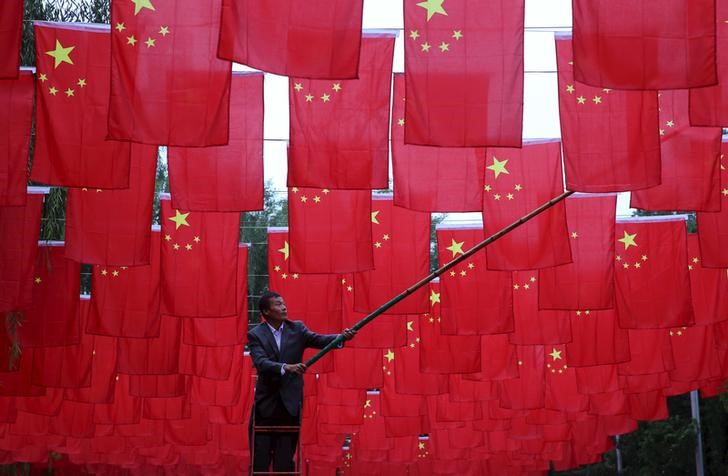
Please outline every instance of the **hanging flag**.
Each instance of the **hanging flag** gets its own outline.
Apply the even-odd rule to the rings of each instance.
[[[572,341],[565,345],[568,357],[567,362],[570,367],[589,367],[613,364],[624,362],[630,360],[628,333],[626,329],[622,329],[618,324],[616,310],[612,309],[597,310],[581,309],[569,313],[571,317]]]
[[[485,236],[489,236],[499,231],[563,192],[560,146],[559,141],[528,141],[522,149],[487,148],[483,200],[483,219]],[[555,266],[572,262],[564,202],[560,202],[488,246],[486,251],[488,270],[526,270]]]
[[[268,228],[268,258],[269,288],[281,294],[285,301],[289,315],[294,319],[303,321],[309,327],[319,333],[339,333],[342,328],[342,289],[340,276],[335,274],[303,274],[291,272],[289,265],[293,249],[289,243],[288,228]]]
[[[701,0],[666,2],[647,0],[636,2],[625,0],[575,0],[573,4],[573,20],[575,77],[578,81],[595,86],[619,89],[683,89],[716,84],[716,2],[712,0]]]
[[[92,336],[93,349],[92,353],[93,357],[91,361],[91,372],[92,378],[90,387],[65,389],[64,396],[64,400],[78,401],[88,403],[108,404],[113,402],[116,380],[117,346],[117,342],[116,338],[103,336]],[[90,333],[86,332],[87,337]]]
[[[711,325],[704,326],[698,325],[690,327],[682,327],[669,330],[669,335],[672,342],[672,349],[675,368],[668,373],[672,382],[688,383],[691,390],[696,390],[701,382],[717,378],[721,375],[721,365],[718,351],[714,344],[715,334]]]
[[[294,0],[285,0],[274,3],[251,0],[222,0],[222,18],[218,51],[219,57],[247,65],[260,70],[285,76],[326,79],[352,79],[357,77],[362,26],[363,0],[356,0],[345,5],[332,0],[317,0],[303,4]]]
[[[372,312],[405,289],[429,273],[430,265],[430,215],[398,207],[393,204],[392,195],[372,195],[371,227],[374,244],[374,270],[354,273],[354,285],[356,289],[354,296],[354,310],[365,313]],[[388,314],[416,314],[426,312],[428,308],[428,288],[422,287],[388,310]]]
[[[667,329],[629,329],[629,337],[631,360],[617,365],[619,376],[642,376],[672,371],[675,367],[672,348],[672,342]]]
[[[89,321],[85,329],[90,334],[119,337],[134,337],[139,338],[159,336],[160,316],[160,258],[161,235],[158,227],[154,227],[151,234],[150,253],[150,264],[130,267],[120,266],[94,265],[91,272],[92,294]]]
[[[316,189],[292,187],[288,193],[289,232],[290,246],[293,251],[289,265],[289,270],[298,273],[344,273],[374,269],[373,254],[372,231],[373,216],[371,209],[371,190],[340,190]]]
[[[28,180],[28,161],[33,114],[34,86],[33,71],[28,69],[21,69],[16,79],[0,79],[0,148],[0,206],[23,206],[26,202],[26,187]],[[2,27],[0,23],[0,37],[2,39]],[[6,44],[0,39],[0,46]],[[4,20],[0,12],[0,22]],[[6,8],[4,3],[0,8]],[[22,13],[22,2],[18,2],[21,6]]]
[[[290,127],[290,143],[288,151],[288,186],[325,187],[336,189],[386,189],[388,185],[388,132],[390,89],[395,37],[389,34],[364,35],[362,40],[360,65],[357,79],[345,80],[314,80],[292,77],[289,81]]]
[[[571,252],[573,263],[538,270],[539,309],[606,309],[614,307],[614,278],[613,274],[614,252],[614,226],[616,210],[616,195],[587,195],[576,194],[564,200],[565,206]]]
[[[630,329],[643,329],[666,328],[693,325],[694,317],[691,305],[690,286],[687,264],[687,251],[685,223],[684,217],[649,217],[618,220],[615,229],[615,271],[616,301],[620,327]]]
[[[405,113],[405,79],[403,73],[394,73],[391,130],[391,142],[395,205],[416,210],[435,212],[461,212],[480,211],[482,207],[482,180],[485,170],[485,148],[447,147],[427,147],[405,144],[404,139]]]
[[[524,1],[484,0],[466,3],[458,2],[445,4],[442,0],[406,0],[404,5],[405,62],[406,82],[405,144],[465,147],[490,146],[521,147],[523,105],[523,43]]]
[[[642,189],[658,185],[660,181],[660,152],[657,93],[653,91],[617,91],[607,88],[597,88],[575,81],[573,69],[571,35],[557,34],[556,41],[560,121],[564,152],[566,187],[570,191],[593,192],[615,192]]]
[[[161,310],[163,314],[181,317],[220,317],[237,315],[238,300],[236,290],[237,258],[239,238],[240,214],[233,212],[192,212],[172,208],[168,194],[160,194],[162,244],[161,259]]]
[[[109,65],[104,59],[109,57],[109,31],[107,26],[80,24],[58,24],[46,22],[35,22],[36,57],[37,65],[37,134],[34,152],[31,179],[37,182],[70,187],[117,188],[128,188],[131,147],[130,143],[106,141],[106,119],[109,101]]]
[[[716,56],[718,84],[711,86],[696,88],[690,90],[689,108],[690,124],[694,126],[728,126],[728,82],[725,78],[728,78],[728,24],[725,20],[728,16],[728,5],[724,2],[715,2],[716,14],[715,18],[716,36]]]
[[[697,222],[699,231],[700,247],[703,266],[714,268],[728,268],[728,161],[725,157],[726,141],[723,141],[720,158],[720,186],[721,208],[719,212],[697,212]]]
[[[17,311],[27,309],[31,304],[32,299],[33,269],[37,252],[44,198],[48,190],[37,188],[28,188],[28,195],[25,206],[0,207],[0,312]]]
[[[335,388],[340,388],[359,389],[364,390],[372,388],[380,388],[383,384],[383,373],[380,360],[382,349],[370,348],[355,348],[348,346],[333,353],[334,363],[334,371],[328,374],[328,385]]]
[[[108,137],[113,140],[138,142],[156,145],[193,146],[223,145],[228,143],[231,63],[218,58],[216,53],[222,0],[202,3],[192,0],[180,0],[173,2],[154,0],[120,0],[113,2],[111,10],[111,91],[108,110]]]
[[[0,59],[0,79],[18,78],[20,61],[20,55],[22,35],[22,25],[24,4],[23,0],[6,0],[0,6]]]
[[[448,387],[448,378],[447,374],[423,373],[420,369],[420,352],[421,340],[419,327],[420,323],[417,316],[408,316],[403,324],[407,331],[408,345],[395,350],[388,349],[383,354],[383,369],[385,381],[394,377],[396,393],[406,395],[435,395],[447,393]]]
[[[486,268],[485,253],[479,252],[441,276],[441,310],[443,322],[441,328],[442,334],[473,335],[511,333],[514,329],[511,273],[502,271],[491,271]],[[463,254],[483,239],[482,227],[462,227],[454,228],[437,226],[437,240],[439,263],[444,264]]]
[[[691,211],[720,211],[720,185],[719,162],[722,130],[718,128],[698,127],[691,127],[688,115],[688,90],[676,90],[672,91],[661,91],[658,95],[660,126],[659,130],[661,150],[661,184],[647,189],[632,191],[630,207],[654,211],[686,210]]]
[[[563,310],[539,310],[538,302],[539,290],[538,273],[534,271],[519,271],[513,273],[513,301],[515,330],[509,337],[511,343],[522,345],[549,344],[562,344],[572,341],[571,325],[568,312]]]
[[[169,178],[173,207],[194,211],[248,211],[263,210],[263,73],[236,73],[232,75],[230,105],[230,136],[228,145],[201,148],[183,147],[168,147]]]
[[[728,320],[728,271],[721,269],[704,267],[702,263],[699,241],[699,236],[695,234],[687,234],[688,270],[690,282],[692,308],[695,313],[695,325],[709,325]]]
[[[181,325],[181,319],[165,315],[161,317],[159,337],[141,338],[118,338],[118,349],[117,372],[132,375],[168,375],[178,373],[179,368]]]
[[[565,345],[545,346],[545,408],[563,412],[573,413],[588,410],[589,397],[578,392],[577,380],[574,369],[568,366],[568,352]]]
[[[107,190],[88,188],[69,188],[68,193],[66,223],[66,257],[83,263],[125,266],[149,265],[149,259],[152,213],[157,155],[157,147],[138,144],[132,144],[129,189]]]
[[[21,347],[38,347],[72,345],[79,343],[81,331],[79,309],[80,281],[80,264],[64,258],[63,242],[38,242],[38,249],[32,274],[32,296],[29,308],[24,311],[23,325],[18,332],[18,337]]]
[[[355,340],[346,343],[347,347],[384,349],[405,346],[407,341],[406,330],[401,325],[401,315],[391,314],[382,314],[358,331]],[[357,291],[354,284],[353,274],[341,275],[340,285],[342,297],[342,322],[341,327],[345,328],[352,326],[366,317],[367,313],[358,312],[354,310],[354,302]],[[305,275],[312,277],[316,275]]]
[[[520,410],[543,408],[545,403],[545,388],[546,352],[544,346],[537,345],[533,346],[518,346],[518,363],[519,377],[505,380],[498,382],[500,407],[507,409]]]

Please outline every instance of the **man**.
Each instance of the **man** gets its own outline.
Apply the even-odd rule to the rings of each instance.
[[[259,309],[265,321],[248,332],[248,346],[257,374],[255,393],[254,414],[256,426],[298,426],[300,422],[300,411],[303,394],[303,375],[307,369],[302,360],[304,349],[311,347],[321,349],[340,335],[323,335],[312,332],[300,321],[289,321],[284,299],[277,293],[270,291],[265,291],[259,301]],[[256,432],[254,442],[254,464],[253,471],[267,471],[272,458],[274,472],[291,472],[296,469],[293,460],[299,433],[270,432],[272,433]],[[344,340],[350,340],[356,334],[356,330],[344,329],[341,335]],[[252,438],[253,415],[251,413],[250,432]]]

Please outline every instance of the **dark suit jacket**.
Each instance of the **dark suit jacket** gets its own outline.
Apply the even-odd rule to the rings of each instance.
[[[292,364],[302,362],[304,348],[323,348],[335,339],[339,334],[323,335],[312,332],[300,321],[285,321],[281,341],[281,352],[279,352],[274,338],[269,326],[264,322],[254,328],[248,332],[248,344],[253,363],[257,370],[257,379],[255,395],[256,410],[261,417],[268,417],[272,415],[277,398],[281,398],[284,405],[291,415],[298,416],[303,394],[303,376],[287,373],[281,376],[281,367],[283,363]]]

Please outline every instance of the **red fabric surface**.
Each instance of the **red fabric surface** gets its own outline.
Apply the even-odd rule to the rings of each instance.
[[[719,212],[697,212],[697,219],[702,259],[702,264],[707,267],[716,268],[728,268],[728,161],[723,156],[726,149],[726,142],[722,143],[720,162],[720,186],[721,208]]]
[[[34,80],[32,71],[21,70],[17,79],[0,79],[0,147],[0,206],[21,206],[26,204],[26,186],[28,178],[28,164],[34,94]],[[6,4],[18,3],[22,5],[22,2],[10,2]],[[0,39],[0,45],[6,44]]]
[[[19,73],[22,26],[24,3],[22,0],[8,0],[3,2],[0,11],[0,45],[2,45],[0,56],[0,78],[17,78]]]

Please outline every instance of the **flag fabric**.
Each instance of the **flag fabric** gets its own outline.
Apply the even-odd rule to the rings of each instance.
[[[157,147],[137,144],[132,144],[129,189],[107,190],[88,188],[69,188],[68,193],[66,220],[66,257],[83,263],[125,266],[149,265],[149,257],[153,200],[157,157]]]
[[[144,338],[118,338],[118,349],[117,372],[132,375],[167,375],[179,373],[179,364],[178,360],[180,355],[181,319],[165,315],[161,317],[160,332],[158,337]]]
[[[690,124],[694,126],[728,126],[728,84],[726,78],[728,78],[728,25],[725,21],[728,16],[728,4],[721,2],[715,2],[716,14],[715,18],[716,30],[716,63],[718,84],[711,86],[690,89],[689,112]]]
[[[24,2],[21,0],[9,0],[2,3],[0,7],[0,49],[2,61],[0,61],[0,79],[13,79],[18,78],[19,72],[21,43],[22,37],[22,26]]]
[[[106,140],[107,129],[105,123],[109,102],[109,32],[107,27],[83,24],[57,24],[35,21],[36,56],[37,62],[37,134],[34,152],[31,179],[37,182],[69,187],[128,188],[131,144]]]
[[[615,229],[615,277],[617,310],[621,327],[629,329],[644,329],[665,328],[692,325],[695,320],[691,305],[690,285],[688,272],[685,218],[659,217],[648,218],[618,220]]]
[[[163,314],[181,317],[214,317],[233,316],[238,314],[237,304],[236,281],[240,214],[233,212],[190,212],[185,210],[173,209],[168,194],[160,194],[162,247],[161,248],[161,310]]]
[[[111,86],[108,113],[108,137],[114,140],[178,146],[200,146],[223,145],[228,143],[231,63],[217,58],[216,52],[222,0],[216,0],[202,4],[193,0],[166,2],[146,0],[120,0],[114,2],[111,9]]]
[[[406,84],[405,144],[465,147],[490,146],[521,147],[523,104],[523,37],[524,1],[484,0],[444,5],[442,1],[406,0],[404,4],[405,62]]]
[[[390,91],[395,36],[388,34],[364,35],[361,46],[361,57],[357,79],[345,80],[315,80],[292,77],[289,82],[290,124],[290,143],[288,151],[288,186],[323,187],[335,189],[386,189],[388,185],[388,130]]]
[[[518,377],[501,381],[497,384],[499,388],[498,400],[501,407],[507,409],[520,410],[544,408],[545,400],[545,383],[546,359],[544,346],[536,345],[534,346],[517,346],[518,351],[519,373]]]
[[[389,349],[384,353],[383,366],[384,377],[385,381],[394,375],[396,393],[406,395],[435,395],[447,393],[449,380],[447,374],[423,373],[420,369],[420,350],[421,342],[419,326],[420,322],[416,315],[407,319],[405,323],[408,339],[408,345],[394,351]]]
[[[21,69],[16,79],[0,79],[0,107],[3,112],[0,116],[0,206],[21,206],[26,204],[26,185],[28,181],[28,161],[33,114],[34,84],[33,71],[26,69]],[[0,37],[3,35],[0,27]],[[0,45],[5,44],[0,39]],[[4,3],[1,8],[6,8]]]
[[[650,374],[656,374],[672,371],[675,367],[672,349],[672,342],[667,329],[629,329],[629,336],[631,360],[618,364],[617,368],[620,376],[644,376]]]
[[[612,309],[594,310],[584,309],[570,312],[572,336],[572,341],[566,344],[567,364],[572,367],[588,367],[615,364],[630,360],[628,331],[619,327],[616,310]]]
[[[329,386],[336,388],[352,388],[365,390],[371,388],[380,388],[383,384],[383,373],[381,363],[381,350],[374,348],[355,348],[347,346],[334,352],[334,371],[329,374],[327,381]]]
[[[509,334],[510,342],[521,345],[550,344],[562,344],[572,341],[571,327],[569,313],[563,310],[539,310],[538,300],[539,292],[538,272],[530,271],[513,272],[513,302],[515,329],[513,333]]]
[[[33,269],[38,248],[38,241],[41,225],[41,220],[45,191],[35,188],[29,188],[25,206],[0,207],[0,312],[17,311],[26,309],[30,307],[32,300]]]
[[[692,390],[696,390],[701,382],[716,378],[721,375],[721,366],[718,352],[714,345],[715,338],[712,325],[705,326],[698,325],[690,327],[684,327],[668,330],[672,343],[672,349],[675,368],[669,372],[670,380],[674,382],[689,382]]]
[[[513,313],[512,286],[511,273],[502,271],[491,271],[487,269],[483,252],[474,254],[469,260],[458,265],[442,276],[440,281],[441,293],[441,311],[443,322],[441,328],[442,334],[472,335],[509,333],[514,331]],[[451,228],[438,226],[436,230],[439,262],[444,264],[463,254],[483,239],[483,233],[480,227],[464,228]]]
[[[483,201],[483,214],[484,232],[486,236],[492,235],[563,192],[560,146],[559,141],[536,141],[524,143],[523,149],[487,148]],[[565,264],[572,262],[564,202],[560,202],[488,246],[486,250],[488,270],[529,270]]]
[[[354,309],[359,312],[371,312],[429,273],[430,247],[430,213],[418,212],[395,206],[391,195],[381,195],[377,194],[372,196],[371,226],[374,243],[374,270],[354,273]],[[416,314],[428,312],[428,288],[422,287],[388,310],[388,314]]]
[[[304,5],[293,0],[271,3],[252,0],[223,0],[218,53],[219,57],[247,65],[260,70],[285,76],[326,79],[352,79],[357,77],[362,28],[363,0],[357,0],[344,5],[332,0],[315,0]]]
[[[150,253],[150,264],[132,267],[97,265],[92,267],[91,280],[93,292],[91,300],[91,307],[86,332],[92,334],[117,337],[158,337],[160,326],[160,297],[161,235],[157,226],[151,233]]]
[[[630,207],[658,211],[686,210],[691,211],[720,211],[720,176],[719,163],[722,128],[691,127],[688,115],[688,90],[676,90],[674,91],[661,91],[658,98],[659,103],[661,159],[661,184],[647,189],[632,191]]]
[[[587,195],[575,194],[565,200],[565,206],[572,259],[572,263],[553,267],[540,269],[538,274],[539,308],[544,309],[606,309],[614,307],[614,228],[616,209],[616,195]]]
[[[289,234],[290,246],[293,251],[290,257],[289,270],[296,273],[344,273],[374,269],[372,231],[371,190],[340,190],[316,189],[292,187],[288,191]]]
[[[657,91],[617,91],[607,88],[599,88],[586,85],[575,80],[572,62],[572,47],[571,36],[558,34],[556,38],[559,104],[561,131],[564,148],[566,187],[570,191],[589,192],[615,192],[642,189],[658,185],[661,179]]]
[[[697,212],[697,218],[701,253],[703,266],[714,268],[728,268],[728,160],[724,156],[727,142],[723,141],[720,159],[720,187],[721,207],[719,212]]]
[[[401,324],[402,316],[394,314],[382,314],[358,331],[356,339],[346,343],[347,347],[364,348],[372,348],[383,349],[400,347],[406,345],[407,341],[406,330]],[[357,291],[355,287],[353,274],[341,275],[342,315],[342,321],[339,329],[351,327],[368,315],[354,310],[354,301]],[[304,275],[305,279],[316,275]],[[338,332],[337,328],[332,332]]]
[[[688,266],[690,282],[692,308],[694,312],[696,325],[709,325],[728,320],[728,273],[723,269],[703,267],[699,243],[699,236],[695,234],[687,234]]]
[[[624,0],[574,0],[573,5],[575,80],[595,86],[618,89],[682,89],[717,84],[716,67],[716,1],[704,0],[662,2],[654,0],[635,2]]]
[[[91,365],[91,372],[92,378],[90,387],[74,388],[69,388],[65,390],[64,395],[65,400],[104,404],[113,403],[116,379],[117,349],[117,339],[112,337],[100,336],[92,336],[93,347]],[[82,312],[83,310],[84,301],[82,301]],[[88,337],[91,334],[86,331]]]
[[[173,207],[195,211],[247,211],[263,209],[263,73],[234,73],[231,82],[230,107],[230,130],[229,143],[225,145],[200,148],[184,147],[168,147],[169,180]]]
[[[391,130],[391,144],[395,205],[416,210],[435,212],[461,212],[478,211],[482,210],[483,179],[485,171],[485,148],[449,147],[427,147],[405,144],[404,139],[405,115],[405,79],[403,73],[394,73]]]
[[[23,324],[18,333],[19,343],[24,347],[38,347],[72,345],[79,343],[81,334],[79,309],[80,281],[80,265],[64,257],[63,242],[45,242],[38,242],[38,249],[32,274],[32,296],[29,308],[25,310]]]

